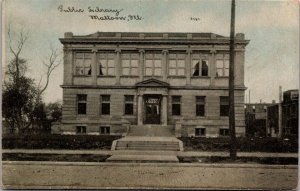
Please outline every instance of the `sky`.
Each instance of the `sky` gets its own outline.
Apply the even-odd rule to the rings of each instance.
[[[71,32],[75,35],[88,35],[98,31],[103,32],[210,32],[229,37],[230,23],[230,8],[231,2],[227,0],[129,0],[6,0],[3,5],[3,24],[5,33],[9,25],[12,32],[12,42],[15,42],[15,36],[21,28],[28,32],[29,38],[24,47],[20,57],[27,59],[29,68],[28,75],[38,81],[45,70],[42,61],[49,55],[50,45],[62,50],[62,46],[58,39],[63,37],[65,32]],[[248,101],[249,89],[251,93],[251,102],[270,102],[274,100],[278,101],[280,84],[283,90],[299,89],[299,2],[295,0],[276,1],[254,0],[236,0],[236,33],[243,33],[250,42],[246,48],[245,65],[245,76],[246,96]],[[63,63],[53,72],[49,86],[43,96],[46,102],[62,101],[62,91],[61,87],[63,76]],[[89,15],[106,16],[115,16],[115,12],[88,13],[88,7],[101,9],[120,10],[119,16],[129,18],[129,15],[139,15],[142,20],[108,21],[92,19]],[[7,48],[8,38],[4,37],[5,55],[6,64],[12,58]],[[72,7],[85,10],[83,12],[61,12],[61,6],[65,9]]]

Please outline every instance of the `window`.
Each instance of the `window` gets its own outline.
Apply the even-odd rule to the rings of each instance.
[[[172,96],[172,115],[181,115],[181,96]]]
[[[199,61],[197,60],[193,60],[192,65],[193,63],[192,70],[192,76],[208,76],[208,60],[203,60]]]
[[[76,126],[76,134],[86,134],[86,126]]]
[[[185,54],[169,54],[169,75],[172,76],[184,76],[185,74]]]
[[[101,95],[101,114],[105,115],[109,115],[110,113],[110,95]]]
[[[77,113],[80,114],[86,114],[87,99],[87,95],[82,94],[78,94],[80,95],[77,95]]]
[[[204,128],[195,128],[195,136],[205,136],[206,134],[206,129]]]
[[[221,96],[220,99],[220,116],[229,116],[229,97],[227,96]]]
[[[75,75],[91,75],[91,68],[92,58],[92,54],[90,53],[76,53],[75,56]]]
[[[110,127],[108,126],[101,126],[100,129],[100,134],[110,134]]]
[[[196,116],[204,116],[205,114],[205,96],[196,96]]]
[[[227,76],[225,77],[229,76],[229,60],[228,55],[219,55],[217,56],[216,65],[216,76],[218,77]]]
[[[229,136],[229,129],[224,128],[220,128],[219,131],[219,135],[222,136]]]
[[[267,112],[267,106],[264,106],[264,112]]]
[[[115,74],[115,65],[114,54],[102,53],[100,53],[98,57],[98,75],[101,76],[114,76]]]
[[[160,54],[148,54],[148,52],[145,56],[145,76],[161,76],[162,74],[162,63],[161,59],[162,55]]]
[[[133,115],[133,106],[134,96],[132,95],[125,95],[125,105],[124,114],[127,115]]]
[[[139,55],[137,54],[122,54],[122,75],[127,76],[138,76],[138,67],[139,61],[138,63],[139,57]]]

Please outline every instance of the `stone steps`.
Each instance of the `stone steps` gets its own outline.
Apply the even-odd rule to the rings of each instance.
[[[182,146],[182,142],[174,137],[170,138],[171,137],[136,137],[132,136],[131,138],[130,136],[117,140],[116,139],[113,143],[112,150],[127,150],[148,151],[180,151],[183,149]]]
[[[114,155],[110,157],[105,161],[108,162],[124,162],[129,163],[127,162],[136,163],[173,163],[177,163],[179,162],[178,158],[174,155],[146,155],[136,154],[133,154],[129,155]]]

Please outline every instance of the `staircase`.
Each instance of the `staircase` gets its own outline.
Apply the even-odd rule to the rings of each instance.
[[[181,142],[177,139],[172,137],[126,137],[115,141],[115,148],[113,149],[112,147],[112,150],[128,150],[147,151],[181,151],[180,146]]]
[[[110,162],[150,162],[161,163],[172,162],[178,163],[179,161],[176,155],[177,152],[183,151],[183,143],[174,136],[174,129],[172,125],[167,126],[155,125],[144,125],[140,126],[138,125],[134,125],[130,127],[126,137],[113,141],[111,150],[115,153],[105,161]]]

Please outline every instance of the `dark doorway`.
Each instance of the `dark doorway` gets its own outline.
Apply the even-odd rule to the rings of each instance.
[[[161,118],[160,120],[161,106],[161,96],[159,95],[146,95],[144,96],[145,110],[145,119],[144,123],[147,124],[160,124]]]

